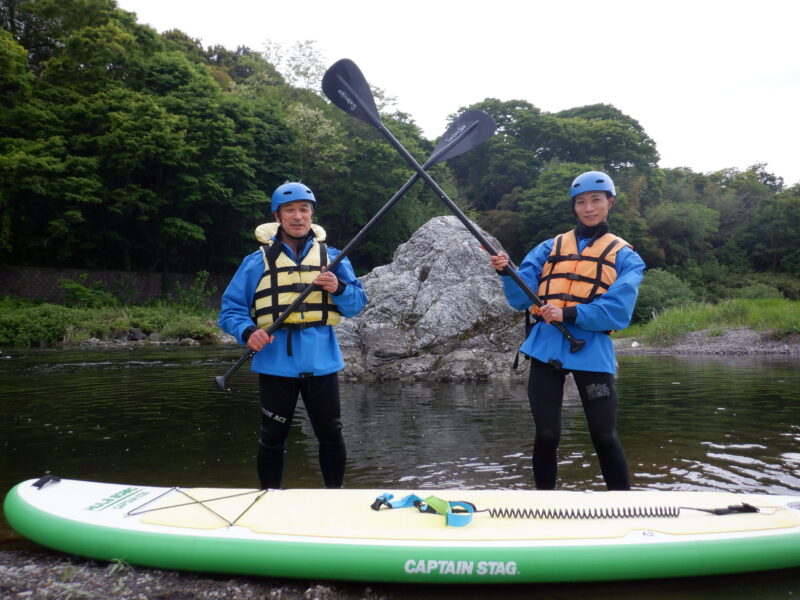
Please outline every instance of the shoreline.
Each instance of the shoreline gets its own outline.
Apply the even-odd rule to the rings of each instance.
[[[623,355],[646,354],[677,355],[721,355],[752,356],[777,355],[800,356],[800,333],[781,340],[774,339],[769,332],[761,332],[745,327],[728,327],[714,330],[705,329],[688,333],[669,345],[656,345],[643,343],[636,338],[625,335],[624,331],[619,332],[613,336],[615,352]],[[151,339],[129,339],[125,338],[105,339],[92,338],[78,344],[61,344],[46,347],[65,350],[78,349],[114,349],[187,346],[198,347],[204,346],[215,347],[236,347],[243,348],[234,337],[219,331],[216,335],[216,342],[212,344],[205,343],[193,338],[172,339],[155,341]],[[0,347],[0,357],[7,355],[9,350],[19,351],[18,347]]]
[[[614,340],[615,350],[620,355],[652,354],[682,356],[696,355],[715,356],[750,356],[754,357],[775,356],[800,356],[800,336],[792,336],[783,340],[776,340],[768,333],[759,332],[748,328],[741,327],[710,330],[700,330],[684,335],[673,344],[666,346],[658,346],[642,344],[633,338],[620,338]]]
[[[375,592],[367,582],[322,582],[224,574],[200,573],[167,570],[129,565],[123,562],[102,562],[53,551],[24,540],[31,548],[0,550],[0,597],[43,600],[62,600],[66,598],[78,598],[90,600],[147,600],[156,598],[162,600],[217,599],[254,600],[387,600],[388,596]]]

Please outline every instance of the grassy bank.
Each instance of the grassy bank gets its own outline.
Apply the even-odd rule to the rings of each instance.
[[[129,339],[131,335],[158,341],[191,338],[205,344],[217,343],[219,331],[215,324],[218,311],[177,304],[160,302],[145,306],[72,307],[45,303],[35,303],[6,297],[0,299],[0,346],[12,346],[19,347],[79,344],[95,337],[102,340]]]
[[[132,305],[89,307],[36,303],[0,296],[0,346],[19,347],[80,344],[92,338],[103,340],[126,339],[132,331],[151,340],[163,341],[190,338],[205,344],[217,344],[220,331],[216,325],[217,310],[201,308],[196,304],[160,302],[143,306]],[[745,327],[770,334],[777,340],[800,334],[800,302],[778,299],[733,299],[714,304],[700,303],[664,310],[647,323],[632,326],[618,333],[618,337],[634,337],[652,345],[668,346],[692,331],[707,330],[711,335],[733,327]]]
[[[632,326],[619,333],[620,337],[635,337],[653,345],[671,345],[683,336],[694,331],[707,330],[712,334],[716,332],[721,334],[724,329],[735,327],[745,327],[761,332],[769,333],[776,339],[784,339],[790,336],[800,334],[800,302],[778,299],[760,299],[756,300],[732,299],[715,304],[699,303],[666,310],[645,324]]]

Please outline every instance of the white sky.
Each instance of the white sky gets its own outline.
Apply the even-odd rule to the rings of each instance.
[[[267,39],[289,45],[296,41],[313,40],[331,64],[342,57],[356,61],[370,83],[396,98],[398,109],[410,114],[431,140],[444,133],[447,114],[491,96],[502,100],[522,99],[549,113],[594,103],[611,104],[640,122],[657,146],[663,167],[685,166],[702,173],[732,167],[743,169],[757,162],[766,162],[768,171],[784,178],[788,186],[800,181],[800,33],[800,0],[594,0],[400,0],[212,0],[117,0],[120,8],[138,14],[138,21],[161,31],[176,28],[201,41],[204,47],[219,44],[233,50],[241,44],[261,52]]]

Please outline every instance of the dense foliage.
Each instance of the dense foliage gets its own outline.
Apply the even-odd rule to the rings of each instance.
[[[408,168],[378,133],[329,104],[319,93],[319,77],[323,68],[308,42],[289,51],[272,44],[267,52],[203,46],[179,30],[159,34],[109,0],[0,0],[0,264],[228,273],[254,248],[253,227],[268,219],[269,193],[286,180],[304,180],[319,198],[317,221],[328,230],[331,245],[343,247],[411,175]],[[688,169],[660,169],[656,144],[635,119],[608,105],[593,105],[547,114],[528,102],[487,99],[475,105],[497,119],[499,133],[482,146],[433,170],[436,178],[482,226],[495,235],[518,263],[534,244],[575,225],[565,190],[582,170],[599,169],[613,174],[619,193],[612,217],[613,230],[633,244],[653,269],[645,296],[656,300],[639,311],[641,318],[684,297],[712,301],[740,294],[800,296],[800,186],[788,188],[762,164],[701,175]],[[389,261],[396,247],[431,216],[445,213],[434,195],[418,184],[351,256],[360,274]],[[423,160],[433,148],[407,114],[384,114],[390,129],[413,154]]]
[[[135,22],[133,15],[117,8],[114,0],[1,0],[0,5],[0,205],[0,261],[13,264],[151,270],[228,272],[255,248],[253,228],[268,218],[269,193],[286,180],[302,179],[312,186],[319,199],[318,221],[329,230],[332,245],[343,246],[410,175],[402,160],[371,132],[312,92],[291,86],[262,55],[242,46],[234,51],[219,47],[205,49],[178,30],[160,34]],[[395,246],[439,209],[419,185],[375,232],[372,243],[362,246],[353,257],[363,270],[389,261]],[[394,131],[407,147],[421,157],[433,148],[406,119],[391,123]]]

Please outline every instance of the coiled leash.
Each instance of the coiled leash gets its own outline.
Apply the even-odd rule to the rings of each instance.
[[[420,512],[444,515],[446,526],[464,527],[470,523],[475,513],[486,512],[493,518],[542,519],[614,519],[637,518],[679,518],[681,510],[701,511],[716,515],[724,515],[761,512],[758,508],[746,503],[719,508],[671,507],[654,506],[636,507],[605,507],[521,509],[517,508],[489,508],[478,510],[473,503],[466,501],[448,501],[432,496],[422,499],[412,493],[393,502],[394,495],[385,492],[372,503],[371,508],[377,512],[381,507],[394,508],[416,507]]]

